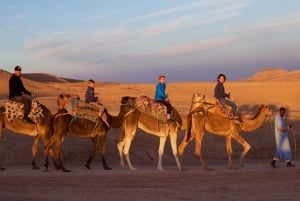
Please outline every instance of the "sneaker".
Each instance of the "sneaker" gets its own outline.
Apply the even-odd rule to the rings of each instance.
[[[270,165],[274,168],[277,168],[276,164],[276,160],[272,160]]]
[[[287,167],[297,167],[295,165],[290,162],[287,162],[286,166],[287,164]]]

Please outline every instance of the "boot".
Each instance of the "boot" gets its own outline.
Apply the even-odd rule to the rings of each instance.
[[[272,159],[274,160],[272,160],[270,165],[274,168],[277,168],[276,164],[276,160]]]
[[[297,167],[289,161],[286,163],[287,167]]]

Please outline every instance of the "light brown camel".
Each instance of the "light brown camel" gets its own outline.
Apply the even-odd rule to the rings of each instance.
[[[160,141],[158,153],[158,169],[163,171],[162,164],[162,158],[164,151],[165,143],[168,136],[169,136],[173,154],[175,158],[179,170],[181,170],[181,165],[178,157],[177,148],[177,135],[182,123],[181,117],[174,107],[173,110],[172,108],[175,121],[164,123],[156,118],[139,111],[136,107],[136,97],[131,97],[127,96],[122,98],[122,103],[125,107],[123,108],[127,114],[124,117],[122,128],[122,137],[120,141],[117,145],[120,157],[120,164],[124,169],[124,158],[125,156],[128,165],[131,170],[135,170],[131,163],[129,154],[130,150],[131,143],[136,133],[137,128],[139,128],[146,132],[146,133],[155,135],[159,137]]]
[[[58,112],[54,115],[55,117],[53,121],[53,135],[45,148],[45,164],[46,172],[48,169],[48,159],[49,149],[54,146],[55,161],[61,166],[63,171],[67,172],[69,171],[63,165],[62,161],[60,157],[61,147],[65,136],[67,132],[78,137],[86,138],[90,138],[93,146],[93,150],[90,156],[85,165],[86,168],[91,169],[90,164],[96,155],[99,148],[104,170],[109,170],[111,169],[107,164],[105,157],[105,143],[107,131],[111,128],[120,128],[122,124],[122,113],[119,113],[118,116],[111,116],[105,108],[101,119],[96,123],[92,121],[85,119],[79,118],[75,119],[65,108],[65,104],[67,104],[71,95],[66,94],[62,94],[58,96],[58,101],[59,107]],[[103,121],[102,119],[107,119],[107,122]],[[99,142],[99,147],[97,146]]]
[[[48,108],[41,104],[43,117],[39,118],[37,124],[34,124],[25,122],[21,119],[15,119],[11,121],[8,121],[8,120],[5,113],[5,108],[4,106],[0,107],[0,138],[2,138],[3,134],[3,128],[5,128],[14,132],[18,134],[21,134],[30,136],[34,138],[34,141],[32,147],[32,169],[39,169],[39,168],[36,164],[36,158],[38,151],[38,146],[41,138],[44,144],[48,143],[49,138],[52,133],[52,118],[53,116]]]
[[[243,151],[240,156],[240,166],[243,167],[244,165],[244,159],[247,153],[251,147],[244,138],[240,135],[240,131],[244,131],[249,132],[254,130],[261,126],[264,122],[267,116],[271,115],[272,113],[271,109],[265,105],[260,105],[258,113],[254,117],[250,118],[241,117],[243,123],[239,124],[235,123],[231,120],[224,116],[215,114],[204,110],[202,107],[194,108],[192,109],[187,118],[187,129],[184,137],[178,149],[179,157],[181,160],[185,149],[189,142],[191,142],[195,137],[195,154],[197,158],[199,158],[205,170],[210,170],[204,160],[201,154],[201,148],[204,132],[205,130],[213,134],[225,137],[226,141],[226,148],[228,157],[229,167],[230,169],[234,168],[232,158],[232,144],[231,140],[233,139],[237,142],[243,147]]]

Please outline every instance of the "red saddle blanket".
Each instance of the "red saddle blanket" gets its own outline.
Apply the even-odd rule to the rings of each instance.
[[[136,98],[136,106],[139,111],[148,115],[152,116],[157,119],[162,121],[165,122],[167,121],[167,110],[166,106],[165,106],[146,96],[141,96]]]

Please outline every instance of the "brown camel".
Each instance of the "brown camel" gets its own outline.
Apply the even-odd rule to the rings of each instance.
[[[85,165],[86,168],[91,169],[90,165],[94,157],[96,156],[98,149],[97,143],[99,143],[100,153],[104,169],[109,170],[111,169],[107,164],[105,157],[105,141],[107,132],[111,128],[120,128],[122,124],[122,112],[117,116],[111,116],[105,108],[101,118],[97,123],[86,119],[79,118],[75,119],[65,108],[65,104],[67,104],[71,95],[66,94],[62,94],[58,96],[58,101],[59,107],[58,112],[54,115],[55,117],[53,121],[53,135],[45,148],[45,154],[46,160],[45,167],[47,172],[48,168],[48,159],[49,149],[54,145],[55,147],[54,152],[55,156],[55,160],[61,167],[63,171],[68,172],[68,170],[64,167],[61,159],[60,158],[61,147],[65,136],[67,132],[74,135],[78,137],[86,138],[90,138],[93,146],[93,150],[90,156]],[[107,121],[102,120],[106,119]]]
[[[38,146],[41,138],[43,142],[45,144],[47,144],[52,131],[52,117],[53,117],[49,109],[44,106],[45,105],[39,104],[41,105],[43,117],[37,119],[37,123],[35,124],[25,122],[21,119],[15,119],[11,121],[8,120],[5,113],[5,108],[4,106],[0,107],[0,138],[2,138],[3,132],[3,128],[9,129],[10,130],[16,133],[30,136],[34,138],[34,142],[32,148],[32,169],[39,169],[39,168],[36,164],[36,158],[38,151]],[[5,168],[0,168],[3,169]]]
[[[254,117],[250,118],[241,117],[243,123],[239,124],[234,123],[231,119],[228,118],[223,115],[218,115],[214,113],[204,110],[203,107],[193,108],[193,106],[187,118],[187,129],[184,138],[179,146],[178,151],[181,160],[185,149],[189,142],[191,142],[195,137],[195,154],[197,158],[199,158],[205,170],[210,170],[204,160],[201,154],[201,146],[205,130],[213,134],[225,137],[226,141],[226,146],[229,164],[230,169],[234,168],[232,158],[232,144],[231,140],[233,139],[237,142],[243,147],[243,151],[240,156],[240,166],[243,167],[244,165],[244,159],[247,153],[251,147],[246,141],[240,134],[240,131],[245,131],[249,132],[254,130],[261,126],[264,122],[267,116],[271,115],[272,113],[271,109],[267,106],[261,105],[258,112]]]
[[[122,137],[120,141],[117,145],[120,157],[120,164],[124,169],[124,155],[128,165],[131,170],[135,170],[131,163],[129,154],[131,143],[136,133],[137,128],[139,128],[146,132],[146,133],[155,135],[159,137],[160,141],[158,153],[159,157],[158,162],[158,169],[163,171],[162,164],[162,155],[163,157],[165,143],[168,136],[170,137],[170,140],[173,154],[175,158],[178,167],[181,171],[181,165],[178,157],[177,148],[177,135],[182,123],[181,117],[174,107],[173,110],[172,108],[175,121],[164,123],[156,118],[139,111],[136,106],[136,97],[131,97],[127,96],[122,98],[123,109],[126,109],[122,127]]]

